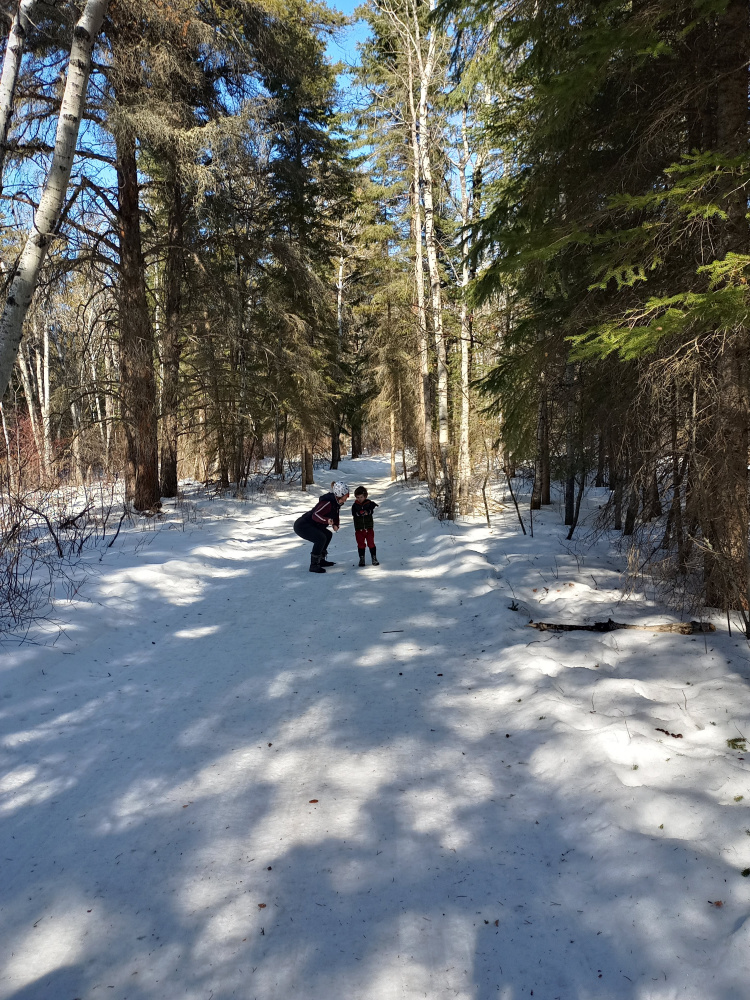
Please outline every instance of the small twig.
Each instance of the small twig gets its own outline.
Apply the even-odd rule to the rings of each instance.
[[[112,547],[118,536],[120,532],[123,521],[129,516],[129,512],[126,507],[121,517],[118,525],[117,530],[114,536],[109,543],[107,547]]]
[[[511,480],[506,470],[505,474],[511,495],[523,534],[526,535],[526,530],[512,486]]]

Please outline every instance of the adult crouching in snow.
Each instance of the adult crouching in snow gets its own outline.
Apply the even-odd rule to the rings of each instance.
[[[313,543],[309,572],[324,573],[325,567],[336,565],[326,558],[328,546],[332,537],[331,527],[335,532],[339,530],[340,508],[349,496],[349,488],[344,482],[333,482],[331,491],[321,496],[314,508],[300,516],[294,523],[294,531],[300,537]]]

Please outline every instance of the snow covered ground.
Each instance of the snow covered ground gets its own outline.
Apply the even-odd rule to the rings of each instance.
[[[375,501],[379,568],[359,569],[349,515],[329,552],[338,564],[323,577],[307,573],[309,547],[292,534],[291,522],[311,501],[292,490],[255,502],[202,500],[194,522],[174,514],[159,531],[125,533],[91,570],[77,597],[57,612],[68,624],[54,645],[4,643],[0,671],[0,1000],[414,1000],[421,998],[577,1000],[742,1000],[750,995],[750,812],[750,758],[726,742],[749,733],[750,652],[745,641],[724,631],[705,638],[643,632],[551,634],[530,630],[527,620],[666,622],[671,616],[641,600],[617,605],[618,561],[602,544],[585,554],[567,544],[555,510],[536,519],[534,539],[521,536],[512,509],[495,526],[440,524],[428,516],[422,491],[388,483],[386,461],[344,462],[339,475],[368,486]]]

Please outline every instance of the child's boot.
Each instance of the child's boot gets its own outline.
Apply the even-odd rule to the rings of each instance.
[[[358,548],[359,560],[359,566],[361,567],[365,566],[365,547],[360,547],[362,548]]]
[[[379,561],[376,555],[376,547],[374,546],[370,548],[371,559],[372,565],[379,565]]]
[[[310,566],[309,571],[315,573],[325,573],[326,571],[321,564],[322,556],[318,555],[311,555],[311,562]]]

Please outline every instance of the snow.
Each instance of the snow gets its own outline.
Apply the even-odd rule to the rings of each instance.
[[[309,546],[291,533],[292,520],[316,499],[290,489],[249,501],[195,499],[194,518],[173,510],[160,529],[123,532],[113,548],[89,556],[88,579],[58,610],[65,632],[35,644],[4,642],[0,671],[0,1000],[229,1000],[415,1000],[419,998],[583,1000],[745,999],[750,928],[750,793],[747,756],[726,743],[748,732],[749,651],[736,633],[694,637],[646,632],[538,633],[527,620],[663,622],[674,618],[641,595],[620,603],[620,559],[603,538],[591,548],[566,543],[557,509],[536,518],[534,538],[521,536],[512,507],[492,525],[439,523],[430,516],[421,490],[389,482],[387,461],[344,462],[338,475],[367,486],[375,501],[379,567],[359,569],[348,513],[330,548],[337,565],[324,576],[307,573]]]

